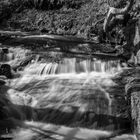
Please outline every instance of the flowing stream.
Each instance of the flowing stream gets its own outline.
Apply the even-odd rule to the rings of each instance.
[[[112,140],[130,139],[134,139],[134,136],[129,134],[131,130],[127,106],[127,102],[125,99],[125,95],[124,86],[115,82],[113,79],[118,72],[122,71],[119,61],[108,61],[92,60],[88,59],[82,60],[75,58],[64,58],[58,62],[39,61],[36,56],[24,69],[16,71],[15,76],[18,72],[18,76],[12,79],[7,81],[6,85],[1,88],[1,96],[0,101],[2,108],[4,121],[0,122],[1,126],[6,126],[6,130],[1,128],[2,132],[8,131],[12,136],[14,140],[49,140],[53,139],[58,140],[91,140],[111,137]],[[7,63],[11,65],[15,65],[32,53],[28,50],[17,48],[10,48],[10,52],[0,58],[3,63]],[[123,130],[127,131],[124,134],[119,132]]]

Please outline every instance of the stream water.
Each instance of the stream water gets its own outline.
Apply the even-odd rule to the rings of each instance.
[[[118,72],[122,71],[119,61],[82,60],[75,58],[63,58],[62,61],[56,62],[39,61],[35,57],[24,69],[17,71],[18,75],[14,78],[7,81],[6,85],[1,87],[0,103],[1,103],[4,121],[0,122],[1,126],[6,126],[6,129],[1,128],[1,132],[8,131],[12,136],[14,140],[48,140],[54,139],[56,140],[60,139],[67,140],[91,140],[104,139],[108,137],[112,137],[112,140],[130,139],[135,139],[133,135],[129,134],[131,131],[131,126],[128,113],[127,102],[125,99],[125,93],[123,85],[115,83],[113,79]],[[16,64],[28,56],[32,52],[19,48],[10,48],[10,53],[0,58],[2,63],[7,63],[14,66]],[[122,130],[127,132],[120,133]]]

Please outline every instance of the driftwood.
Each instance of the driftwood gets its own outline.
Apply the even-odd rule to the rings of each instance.
[[[134,69],[130,76],[126,86],[127,99],[131,107],[130,111],[131,117],[133,123],[132,124],[133,130],[138,140],[140,140],[140,73],[140,69]],[[137,53],[140,49],[140,20],[138,16],[136,19],[131,17],[124,27],[123,32],[124,30],[124,34],[126,41],[126,50],[132,55],[139,57]],[[108,38],[110,37],[110,34],[111,30],[117,25],[110,27],[111,24],[110,24],[113,20],[113,18],[115,18],[119,15],[121,15],[123,18],[129,12],[134,3],[134,0],[129,0],[125,8],[121,9],[117,9],[112,7],[110,7],[108,14],[104,22],[104,31],[107,32]],[[140,63],[136,59],[136,62],[134,63]]]
[[[139,52],[140,46],[140,20],[138,15],[137,18],[134,12],[133,14],[132,10],[130,15],[130,10],[131,10],[134,4],[134,0],[128,0],[128,1],[125,7],[121,9],[112,7],[109,7],[109,10],[107,16],[104,21],[104,25],[103,26],[104,32],[106,32],[107,38],[111,40],[112,38],[110,34],[114,27],[115,28],[118,24],[122,24],[122,26],[124,28],[121,29],[123,32],[125,38],[126,48],[125,46],[125,51],[126,51],[132,55],[134,54],[136,57],[138,50]]]
[[[37,32],[30,32],[32,33],[28,32],[14,31],[3,31],[1,30],[0,32],[0,36],[5,36],[9,37],[8,36],[12,38],[13,38],[28,39],[26,40],[31,39],[29,40],[34,39],[32,40],[39,39],[37,40],[42,39],[44,40],[49,39],[59,41],[73,42],[76,43],[98,43],[95,41],[87,40],[83,38],[70,36],[53,35],[49,34],[40,34]]]
[[[123,16],[127,14],[133,5],[134,1],[135,0],[131,0],[128,2],[127,3],[126,7],[122,9],[118,9],[113,7],[109,7],[109,10],[106,19],[105,17],[103,28],[105,32],[106,32],[110,31],[108,29],[110,25],[110,22],[114,17],[120,19],[125,18],[121,16]]]
[[[85,55],[101,59],[123,59],[123,56],[117,52],[117,50],[110,45],[108,44],[101,44],[96,40],[87,40],[87,39],[70,36],[51,35],[47,34],[43,35],[40,35],[36,33],[33,33],[31,36],[31,33],[16,31],[18,32],[8,31],[0,31],[0,43],[2,43],[4,45],[19,45],[24,44],[22,45],[28,46],[33,45],[35,49],[37,44],[38,44],[38,46],[42,45],[42,46],[47,44],[48,46],[47,48],[46,45],[43,49],[46,51],[47,51],[53,48],[60,48],[60,50],[66,53],[68,53],[76,55]],[[70,49],[74,48],[78,50],[79,51],[73,51]],[[39,47],[38,49],[40,49]]]

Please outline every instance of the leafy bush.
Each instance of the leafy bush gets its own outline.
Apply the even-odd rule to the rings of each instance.
[[[59,9],[63,7],[64,6],[68,8],[79,8],[83,3],[87,1],[88,0],[25,0],[24,6],[25,5],[29,8],[34,8],[38,9],[47,10]]]
[[[22,7],[23,9],[24,4],[24,0],[1,0],[0,3],[0,23],[2,23],[2,21],[7,19],[12,16],[12,15],[15,11],[19,11],[20,8],[20,11]]]
[[[90,31],[93,24],[98,20],[104,17],[107,9],[107,0],[7,0],[12,10],[11,9],[10,15],[12,12],[12,16],[7,21],[8,26],[13,28],[22,29],[27,31],[38,30],[45,32],[57,34],[68,34],[75,35],[77,34],[81,36],[85,36],[86,37]]]

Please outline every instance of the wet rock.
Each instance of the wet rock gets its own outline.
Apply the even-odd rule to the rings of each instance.
[[[8,78],[12,78],[11,66],[8,64],[1,64],[0,69],[0,75],[3,75],[7,77]]]
[[[8,48],[2,48],[3,53],[8,54],[9,52]]]
[[[0,48],[0,53],[5,53],[5,54],[9,53],[9,49],[7,47],[4,47]]]
[[[1,86],[5,85],[6,82],[0,79],[0,86]]]
[[[138,139],[140,139],[140,135],[139,137],[140,131],[140,77],[139,72],[140,74],[140,69],[135,69],[135,71],[131,77],[129,77],[129,79],[125,87],[125,88],[127,95],[128,105],[129,103],[131,107],[130,107],[129,111],[131,116],[132,122],[132,128]]]
[[[9,60],[8,59],[8,55],[9,51],[7,47],[2,47],[4,48],[0,48],[0,60],[1,62]]]
[[[0,86],[4,85],[6,82],[4,80],[0,79]]]
[[[13,64],[12,69],[16,72],[18,70],[23,70],[23,68],[29,64],[30,63],[31,63],[34,58],[32,55],[30,56],[28,56],[20,61],[21,62],[17,62],[14,66]]]
[[[6,76],[0,75],[0,79],[5,80],[7,79]]]

